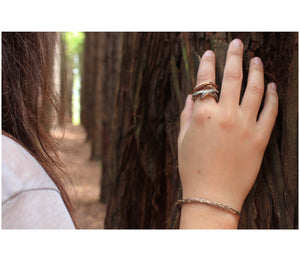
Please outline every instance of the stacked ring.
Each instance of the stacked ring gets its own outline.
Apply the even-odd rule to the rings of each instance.
[[[218,90],[219,88],[215,83],[211,82],[202,82],[194,87],[192,94],[193,96],[193,100],[194,102],[199,95],[200,100],[201,99],[205,98],[206,96],[210,96],[214,97],[217,102],[218,100],[218,95],[219,91]]]
[[[215,98],[216,102],[218,99],[218,90],[214,89],[210,89],[208,90],[201,90],[194,93],[193,94],[193,99],[195,102],[195,99],[199,96],[200,99],[202,99],[207,96],[211,96]]]

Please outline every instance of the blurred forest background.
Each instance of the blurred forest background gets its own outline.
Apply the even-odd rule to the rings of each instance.
[[[184,33],[170,32],[69,32],[58,34],[59,40],[53,50],[55,75],[54,82],[60,97],[62,113],[59,117],[60,122],[65,122],[66,128],[64,138],[58,140],[61,144],[61,152],[70,164],[70,169],[76,184],[74,198],[80,198],[78,219],[80,228],[178,228],[180,215],[174,204],[181,197],[181,187],[177,166],[177,138],[179,131],[179,116],[183,108],[185,99],[195,85],[198,65],[204,51],[211,48],[216,54],[217,83],[220,87],[228,44],[233,38],[240,38],[245,45],[243,93],[245,87],[250,59],[255,56],[260,56],[264,64],[266,83],[273,81],[277,83],[280,101],[278,118],[265,154],[261,170],[254,186],[244,204],[239,225],[240,229],[251,228],[298,228],[298,33],[294,32],[226,32],[215,33],[211,32]],[[56,129],[57,119],[46,122],[49,128]]]

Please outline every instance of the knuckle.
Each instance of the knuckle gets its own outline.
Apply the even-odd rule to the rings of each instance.
[[[251,89],[252,93],[260,95],[260,96],[263,95],[264,91],[264,87],[258,84],[254,84],[250,86],[250,91]]]
[[[262,132],[258,132],[255,137],[254,140],[254,147],[260,150],[264,150],[267,144],[266,143],[266,139]]]
[[[249,125],[249,121],[246,119],[244,119],[239,125],[241,130],[242,136],[246,138],[247,139],[251,136],[253,132],[252,131],[250,126]]]
[[[200,108],[195,111],[194,117],[193,117],[195,122],[201,123],[208,117],[211,112],[210,108],[207,106],[201,106]]]
[[[220,125],[224,128],[232,128],[234,126],[235,122],[235,118],[236,118],[233,112],[231,111],[227,111],[222,113],[220,118],[219,119]]]
[[[238,80],[242,79],[243,75],[243,74],[242,70],[238,69],[235,70],[229,69],[225,71],[224,74],[224,78],[228,79],[229,80],[234,80],[238,79]]]

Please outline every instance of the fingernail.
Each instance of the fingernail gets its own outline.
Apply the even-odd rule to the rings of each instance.
[[[241,40],[240,39],[236,39],[232,41],[232,46],[233,46],[237,48],[243,48],[243,44]]]
[[[213,56],[214,54],[214,52],[210,50],[207,50],[204,54],[204,56]]]
[[[258,65],[262,64],[262,62],[260,58],[259,57],[255,57],[254,59],[253,57],[253,62]]]
[[[275,83],[274,82],[270,82],[272,83],[269,83],[269,88],[271,88],[271,89],[276,91],[277,87]]]

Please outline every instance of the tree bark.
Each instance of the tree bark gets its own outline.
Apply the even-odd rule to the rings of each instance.
[[[111,185],[108,202],[105,224],[106,228],[178,228],[180,215],[174,206],[177,199],[181,198],[181,188],[177,166],[177,138],[179,131],[179,118],[187,95],[195,84],[200,55],[207,49],[212,49],[216,54],[217,83],[220,87],[228,44],[234,38],[240,38],[244,43],[245,48],[244,59],[244,77],[242,95],[245,88],[250,59],[255,56],[261,57],[264,63],[266,83],[272,81],[277,83],[280,102],[279,113],[276,124],[266,151],[260,173],[252,190],[246,200],[242,212],[239,228],[298,228],[298,136],[298,99],[298,33],[227,33],[123,33],[122,56],[120,79],[117,87],[110,155],[110,179]]]
[[[103,79],[101,94],[102,96],[101,111],[100,113],[102,121],[102,146],[101,151],[102,159],[101,182],[101,188],[100,201],[105,204],[111,188],[111,182],[109,169],[109,165],[110,159],[109,157],[111,149],[112,141],[112,129],[114,113],[114,102],[115,98],[116,88],[119,84],[120,64],[121,61],[122,33],[116,33],[106,33],[105,55],[102,66],[106,68]]]
[[[161,228],[170,227],[174,211],[174,203],[179,194],[179,180],[176,167],[176,149],[177,129],[178,122],[176,116],[179,112],[178,101],[172,102],[177,99],[174,89],[167,88],[170,84],[170,58],[172,53],[176,52],[177,33],[123,33],[123,51],[121,67],[120,82],[116,93],[115,114],[114,118],[112,148],[110,156],[112,185],[108,202],[107,213],[105,224],[106,228]],[[168,131],[165,130],[168,123]]]

